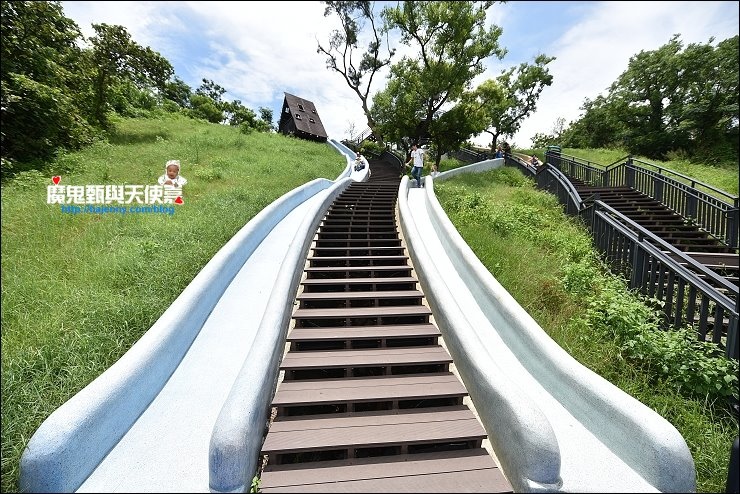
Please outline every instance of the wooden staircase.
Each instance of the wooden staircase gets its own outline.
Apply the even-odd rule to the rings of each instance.
[[[570,177],[569,178],[582,198],[587,205],[597,199],[602,201],[687,255],[692,257],[737,285],[740,268],[738,261],[738,254],[729,247],[703,230],[689,223],[681,216],[654,199],[629,187],[596,187],[588,185],[578,179]]]
[[[288,333],[289,348],[279,368],[285,373],[273,400],[274,416],[261,452],[269,459],[261,474],[260,492],[512,492],[511,486],[483,445],[487,434],[464,400],[468,393],[459,378],[450,371],[451,356],[440,343],[440,330],[430,321],[431,311],[426,305],[396,227],[395,215],[398,181],[396,170],[394,180],[354,183],[332,204],[316,235],[293,316],[295,327]]]

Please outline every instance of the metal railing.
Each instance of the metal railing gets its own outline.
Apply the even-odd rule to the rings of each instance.
[[[620,273],[628,279],[630,288],[640,290],[645,296],[659,300],[665,313],[667,326],[680,327],[688,324],[693,325],[700,341],[711,341],[723,349],[729,357],[738,359],[738,313],[735,306],[738,295],[738,287],[726,279],[677,249],[601,201],[597,200],[590,205],[582,209],[579,214],[590,230],[595,244],[612,270]]]
[[[738,197],[677,172],[627,156],[604,167],[588,161],[554,152],[548,152],[545,157],[547,162],[552,164],[565,174],[591,185],[610,187],[627,186],[654,199],[696,225],[732,249],[738,249],[738,229],[740,221],[740,201]]]
[[[598,199],[587,207],[567,176],[550,162],[535,170],[524,161],[512,155],[506,155],[505,165],[518,167],[525,175],[534,177],[538,187],[556,195],[568,214],[579,216],[591,232],[595,245],[612,270],[623,275],[629,281],[631,289],[637,289],[645,295],[661,302],[666,319],[666,327],[679,327],[689,324],[695,327],[698,339],[715,343],[731,358],[738,359],[740,352],[738,345],[738,287],[729,281]],[[581,163],[575,163],[573,169],[587,171],[587,167],[580,167]]]

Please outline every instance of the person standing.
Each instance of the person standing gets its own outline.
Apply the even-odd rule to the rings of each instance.
[[[424,164],[423,159],[424,155],[424,151],[415,144],[412,144],[412,148],[411,155],[409,160],[406,164],[408,167],[413,161],[413,166],[411,172],[412,177],[417,180],[417,187],[421,187],[421,177],[423,169]]]

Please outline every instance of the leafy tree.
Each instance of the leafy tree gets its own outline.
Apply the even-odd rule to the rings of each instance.
[[[499,136],[512,136],[519,130],[522,122],[536,110],[537,102],[544,88],[551,85],[553,78],[546,66],[556,58],[540,54],[534,58],[534,64],[523,63],[516,67],[505,71],[497,79],[485,81],[476,89],[477,97],[488,116],[488,124],[485,132],[492,135],[491,152],[495,150]]]
[[[225,111],[225,103],[222,99],[222,96],[227,92],[223,87],[211,80],[203,78],[202,83],[195,91],[195,94],[205,96],[211,99],[215,106]]]
[[[444,114],[444,109],[455,105],[470,86],[474,77],[484,71],[483,61],[490,56],[503,57],[506,51],[497,44],[502,31],[500,27],[493,25],[486,28],[486,11],[494,2],[442,2],[404,2],[401,6],[384,9],[383,14],[389,28],[398,28],[401,33],[401,43],[419,48],[418,56],[405,58],[391,66],[391,78],[401,79],[405,81],[402,86],[409,94],[400,97],[417,106],[421,117],[412,136],[417,140],[430,132],[434,120]]]
[[[192,90],[189,85],[176,76],[172,77],[174,78],[166,83],[162,94],[164,98],[168,99],[175,102],[182,108],[187,108],[190,104],[190,98],[192,94]]]
[[[386,8],[383,12],[388,29],[398,29],[401,34],[401,43],[418,49],[416,56],[406,56],[400,61],[392,65],[387,89],[372,102],[381,106],[373,114],[382,115],[388,119],[383,121],[383,128],[396,127],[395,132],[402,133],[416,141],[427,136],[433,136],[438,147],[448,147],[461,138],[455,133],[446,136],[442,136],[443,128],[452,131],[446,122],[434,123],[448,112],[453,111],[446,118],[447,122],[451,120],[459,121],[461,114],[454,109],[471,85],[474,78],[484,70],[483,61],[490,56],[503,57],[506,51],[497,45],[502,29],[494,24],[486,28],[486,10],[495,2],[405,2],[398,7]],[[466,123],[465,128],[476,127]],[[391,115],[394,110],[398,115]]]
[[[383,138],[369,109],[368,102],[370,91],[374,77],[382,67],[389,65],[395,50],[390,49],[386,39],[387,57],[381,56],[382,36],[388,32],[377,26],[373,6],[374,2],[364,1],[326,1],[325,17],[334,14],[338,15],[342,28],[332,31],[328,47],[318,44],[317,53],[324,53],[327,57],[326,62],[327,68],[341,74],[347,84],[359,98],[369,126],[378,140],[382,144]],[[372,35],[366,51],[362,52],[359,56],[359,61],[354,57],[359,45],[359,37],[366,21],[369,25]],[[367,79],[365,84],[362,79]]]
[[[433,121],[430,130],[430,134],[434,144],[436,165],[439,165],[442,155],[450,151],[457,151],[467,141],[470,136],[479,134],[485,127],[487,122],[485,113],[480,109],[472,97],[463,97],[460,102]]]
[[[194,94],[190,99],[190,104],[191,108],[185,110],[185,113],[192,118],[204,119],[212,123],[221,123],[224,119],[224,111],[215,104],[211,98],[202,94]]]
[[[583,111],[582,116],[563,131],[561,137],[561,145],[566,147],[581,148],[598,148],[623,147],[625,128],[623,121],[619,116],[619,107],[615,104],[610,103],[604,96],[600,95],[593,100],[586,99],[581,107]]]
[[[50,159],[59,147],[76,148],[90,142],[95,134],[94,130],[85,120],[85,101],[89,100],[85,74],[80,71],[83,54],[76,42],[82,38],[78,27],[71,19],[64,17],[60,2],[13,1],[0,3],[1,14],[0,18],[2,41],[0,48],[2,59],[0,66],[0,119],[2,142],[3,174],[17,172],[25,168],[37,166],[32,162]]]
[[[684,103],[679,96],[680,79],[679,74],[680,68],[678,54],[683,46],[676,35],[665,45],[654,51],[643,51],[630,58],[628,67],[611,87],[611,100],[622,108],[622,117],[625,123],[627,145],[631,152],[657,158],[664,157],[667,151],[675,147],[676,141],[680,142],[677,135],[680,111],[680,106]]]
[[[738,35],[712,46],[713,37],[705,44],[690,44],[684,50],[679,35],[674,35],[666,44],[654,51],[642,51],[631,58],[627,70],[609,87],[609,94],[584,103],[582,116],[564,132],[564,145],[576,147],[594,147],[617,146],[626,148],[629,152],[661,159],[672,151],[681,151],[700,159],[735,161],[738,155],[738,126],[739,54]]]
[[[689,141],[681,146],[692,150],[697,154],[711,159],[714,155],[729,151],[730,159],[738,155],[738,102],[740,65],[739,67],[740,53],[737,35],[721,42],[714,48],[709,44],[689,44],[680,56],[683,69],[681,79],[682,91],[680,96],[684,103],[680,108],[680,128],[684,131]]]
[[[91,58],[94,65],[95,74],[93,79],[94,95],[94,116],[98,123],[103,126],[107,124],[106,113],[110,97],[110,89],[122,81],[129,80],[142,89],[149,88],[163,91],[168,79],[173,75],[173,69],[170,63],[163,57],[149,48],[142,47],[132,40],[130,35],[123,26],[103,24],[92,24],[96,34],[89,39],[92,46]]]
[[[261,120],[269,126],[269,130],[274,128],[273,121],[273,110],[265,107],[259,107],[258,110],[259,111]]]

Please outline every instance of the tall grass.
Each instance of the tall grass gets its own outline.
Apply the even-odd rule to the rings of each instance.
[[[694,458],[699,492],[724,492],[731,444],[738,431],[738,424],[723,402],[680,392],[677,383],[654,374],[631,359],[617,339],[609,336],[609,329],[594,308],[603,307],[605,299],[612,305],[617,317],[632,317],[642,312],[633,310],[641,302],[622,285],[616,283],[599,262],[588,232],[582,224],[565,214],[553,195],[535,189],[532,181],[513,168],[505,168],[479,174],[461,175],[435,185],[438,198],[455,226],[485,266],[552,338],[578,361],[650,407],[674,425],[684,437]],[[640,326],[647,321],[633,321]]]
[[[249,220],[271,202],[292,189],[318,177],[334,179],[344,170],[345,159],[326,144],[309,142],[274,134],[242,134],[235,128],[210,124],[175,116],[117,121],[112,137],[83,151],[61,156],[43,172],[25,172],[2,185],[2,492],[18,491],[19,458],[29,438],[49,414],[118,360],[153,324],[207,262]],[[181,174],[189,180],[183,191],[184,204],[176,207],[175,214],[63,214],[58,206],[47,205],[47,189],[53,175],[61,175],[61,185],[155,184],[168,159],[181,159]]]

